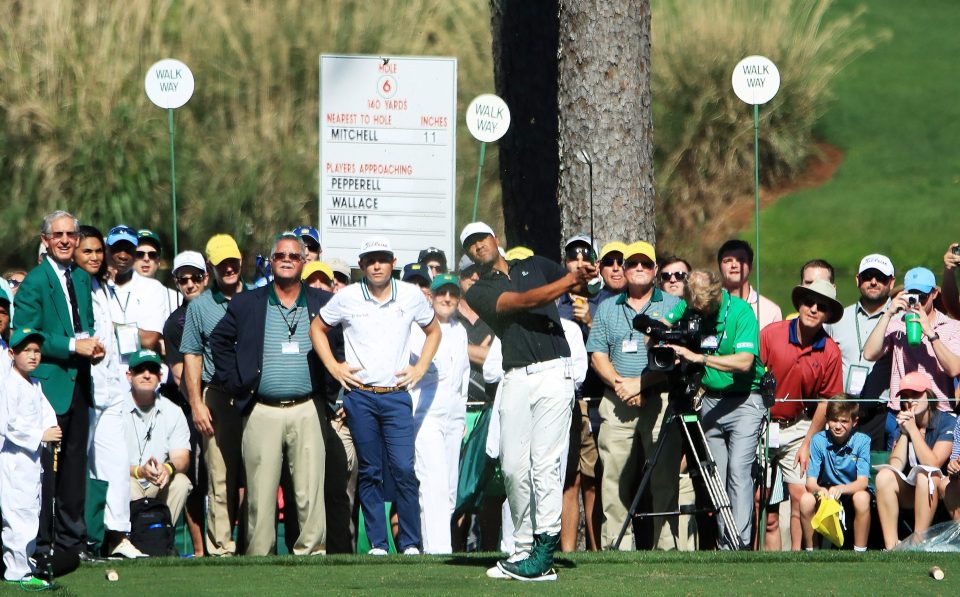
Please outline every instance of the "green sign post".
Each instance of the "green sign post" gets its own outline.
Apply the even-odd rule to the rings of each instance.
[[[148,69],[144,83],[146,94],[152,103],[168,111],[168,125],[170,158],[171,180],[172,236],[174,255],[178,253],[178,236],[176,190],[174,110],[186,104],[192,96],[194,89],[194,80],[191,70],[183,63],[174,59],[164,59],[154,64]]]

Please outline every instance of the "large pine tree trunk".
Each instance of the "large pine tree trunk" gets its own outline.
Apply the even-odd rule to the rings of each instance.
[[[494,69],[497,92],[511,108],[512,128],[500,142],[500,165],[506,233],[509,244],[526,244],[542,255],[557,256],[562,240],[578,233],[591,231],[588,168],[576,158],[580,150],[585,150],[594,161],[594,231],[599,246],[611,240],[655,240],[650,39],[651,14],[649,0],[573,0],[525,2],[506,0],[491,0]]]
[[[588,167],[577,160],[576,154],[583,148],[592,156],[594,176],[594,231],[599,245],[614,240],[655,242],[655,230],[650,43],[651,12],[649,0],[622,0],[615,2],[600,0],[562,0],[560,16],[559,81],[558,91],[560,163],[558,197],[564,238],[590,229]]]
[[[505,100],[511,111],[511,128],[499,142],[499,154],[505,229],[507,246],[526,245],[539,254],[556,258],[561,229],[561,218],[557,203],[557,190],[559,163],[557,116],[557,82],[558,4],[556,0],[491,0],[491,14],[493,38],[493,57],[496,92]]]

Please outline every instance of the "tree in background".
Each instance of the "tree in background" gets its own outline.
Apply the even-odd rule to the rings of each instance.
[[[500,142],[500,161],[505,229],[509,244],[523,244],[546,256],[557,255],[562,239],[590,229],[588,167],[577,159],[577,154],[584,149],[594,162],[594,229],[600,243],[615,239],[654,239],[654,203],[651,93],[650,88],[650,9],[648,0],[613,3],[578,0],[544,3],[492,1],[491,6],[495,88],[511,109],[511,128]]]

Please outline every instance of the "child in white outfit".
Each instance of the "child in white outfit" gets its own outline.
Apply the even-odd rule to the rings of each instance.
[[[47,586],[45,581],[33,577],[34,570],[29,558],[34,553],[39,520],[42,469],[40,464],[41,442],[58,442],[62,436],[54,411],[42,392],[40,382],[30,376],[40,362],[40,347],[44,339],[43,333],[27,328],[14,330],[9,343],[9,355],[13,362],[0,388],[0,490],[0,508],[2,515],[3,560],[6,570],[4,575],[6,582],[35,587]]]

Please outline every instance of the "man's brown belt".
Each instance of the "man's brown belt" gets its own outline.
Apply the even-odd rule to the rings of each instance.
[[[356,389],[367,392],[378,394],[383,394],[397,392],[401,391],[405,391],[405,388],[398,386],[370,386],[361,384],[356,387]]]

